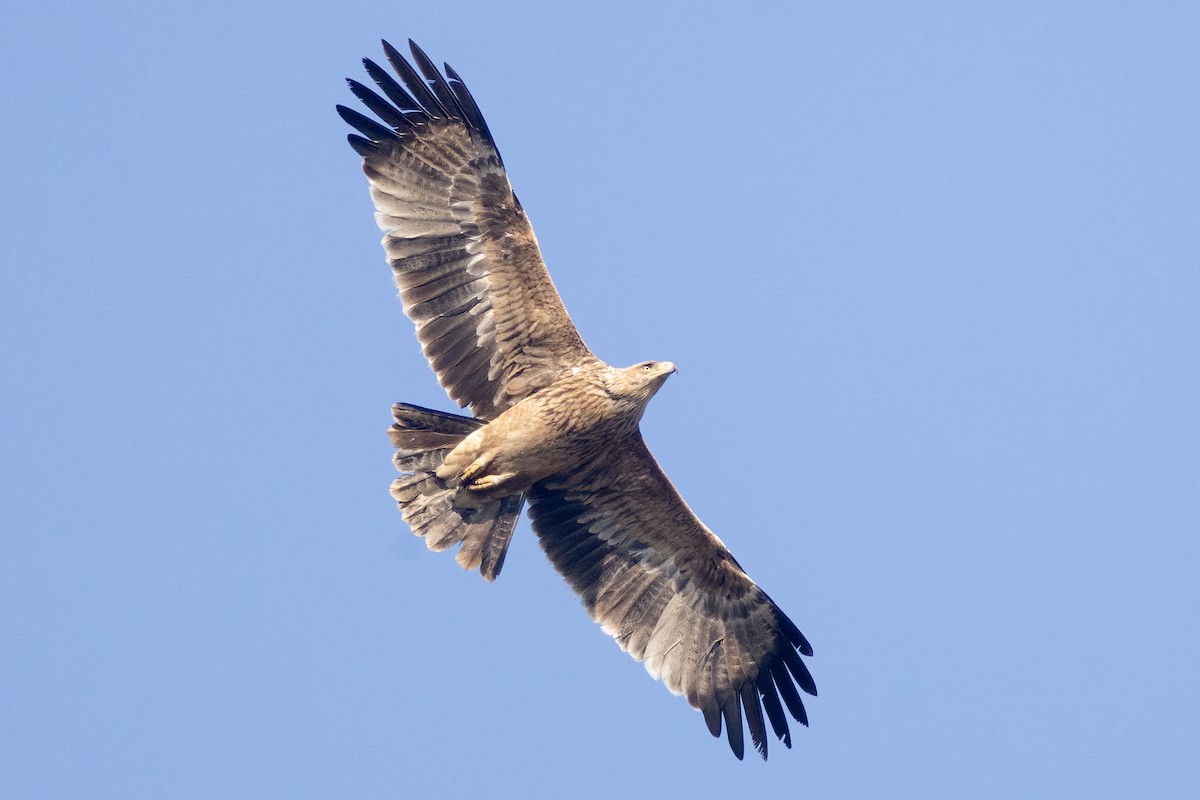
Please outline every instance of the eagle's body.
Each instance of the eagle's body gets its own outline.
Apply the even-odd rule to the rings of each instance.
[[[526,492],[534,483],[558,475],[577,473],[593,463],[610,459],[610,448],[626,446],[631,436],[635,435],[646,404],[675,368],[671,363],[648,362],[621,370],[593,360],[588,364],[571,370],[545,388],[511,406],[492,421],[470,434],[450,451],[436,473],[448,486],[465,489],[468,494],[483,498],[497,498]]]
[[[363,163],[405,312],[414,322],[425,354],[448,395],[474,413],[464,417],[397,403],[391,432],[399,475],[391,489],[409,526],[435,551],[458,545],[457,561],[492,581],[499,573],[520,511],[527,501],[540,544],[594,619],[652,674],[702,712],[713,736],[725,729],[735,755],[743,757],[743,711],[754,745],[767,757],[766,721],[790,748],[786,711],[807,726],[800,690],[816,695],[816,687],[801,657],[813,651],[796,626],[746,574],[718,538],[689,509],[647,450],[638,427],[647,403],[676,369],[668,362],[646,362],[619,370],[594,357],[574,327],[544,265],[532,227],[511,188],[490,132],[473,98],[448,64],[443,75],[414,44],[411,51],[420,73],[385,42],[385,53],[404,86],[371,61],[363,61],[384,97],[351,80],[351,89],[384,124],[339,105],[340,114],[363,135],[349,136]]]

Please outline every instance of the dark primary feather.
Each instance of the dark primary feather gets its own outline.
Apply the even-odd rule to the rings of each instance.
[[[772,679],[768,670],[761,671],[755,681],[762,699],[764,709],[775,733],[782,740],[786,747],[791,748],[791,740],[789,726]]]
[[[376,142],[396,138],[395,132],[364,115],[352,109],[338,104],[335,109],[345,121],[369,139]]]
[[[428,114],[435,117],[451,118],[453,116],[448,109],[443,106],[427,85],[403,56],[398,53],[387,41],[382,42],[386,57],[413,96]],[[410,39],[410,47],[416,56],[417,49]]]
[[[346,80],[352,92],[377,116],[394,129],[406,129],[411,125],[403,114],[373,91],[357,81],[350,79]]]
[[[370,157],[379,152],[380,148],[376,143],[369,139],[353,134],[348,134],[347,139],[352,148],[364,159]]]
[[[369,58],[363,58],[363,64],[368,74],[386,96],[404,115],[413,114],[424,118],[428,118],[421,105],[382,68]]]
[[[746,724],[751,734],[752,741],[756,750],[766,759],[767,747],[766,733],[756,683],[747,682],[742,685],[740,692],[740,700],[745,714]]]
[[[727,738],[731,749],[735,756],[740,760],[744,757],[743,729],[741,716],[739,699],[737,695],[732,694],[724,700],[721,709],[725,724]]]
[[[495,145],[492,135],[482,114],[467,86],[449,64],[444,64],[444,68],[449,79],[450,85],[457,99],[466,119],[474,129],[482,134],[485,140],[491,143],[494,149]],[[499,152],[497,148],[497,156]]]
[[[428,84],[440,107],[451,117],[461,119],[466,118],[456,98],[444,78],[421,48],[410,39],[409,42],[411,51],[421,72]]]

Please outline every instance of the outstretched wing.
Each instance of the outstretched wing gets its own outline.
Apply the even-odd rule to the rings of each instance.
[[[363,135],[349,135],[350,145],[362,156],[386,250],[407,316],[414,321],[426,357],[451,398],[485,420],[553,381],[560,373],[593,358],[573,325],[549,277],[529,221],[511,189],[499,153],[477,105],[455,71],[446,64],[444,77],[417,46],[409,41],[419,72],[385,41],[383,50],[404,86],[374,62],[364,58],[366,69],[383,96],[350,79],[351,90],[383,123],[340,105],[338,114]]]
[[[674,694],[684,694],[691,705],[701,711],[712,734],[720,737],[723,720],[729,744],[739,759],[743,757],[743,712],[755,747],[766,759],[767,741],[763,710],[776,735],[790,748],[790,733],[783,705],[800,724],[809,724],[797,687],[815,696],[816,686],[800,655],[812,656],[811,646],[794,624],[744,572],[718,538],[692,513],[650,454],[638,432],[630,440],[616,445],[586,470],[535,484],[529,494],[534,529],[551,562],[580,596],[590,615]]]

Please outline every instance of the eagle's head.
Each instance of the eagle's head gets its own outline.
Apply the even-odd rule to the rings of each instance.
[[[609,390],[614,394],[630,401],[636,406],[644,409],[645,405],[661,387],[667,378],[678,370],[675,365],[668,361],[644,361],[629,367],[611,370],[607,381]]]

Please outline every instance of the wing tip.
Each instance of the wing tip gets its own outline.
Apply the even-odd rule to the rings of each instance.
[[[396,132],[380,123],[353,109],[338,103],[335,108],[340,117],[347,123],[365,137],[373,142],[381,142],[386,140],[398,138]]]
[[[366,71],[388,100],[383,99],[357,81],[347,79],[352,92],[377,116],[395,129],[394,137],[418,124],[433,119],[451,120],[474,132],[493,152],[502,168],[503,161],[490,130],[478,106],[462,78],[446,63],[441,71],[411,37],[407,42],[416,66],[386,39],[380,39],[381,47],[399,82],[369,58],[362,59]],[[353,120],[342,117],[367,137],[378,140],[379,131],[374,128],[364,132],[362,120],[371,118],[360,115]]]
[[[353,133],[347,135],[347,140],[354,151],[360,156],[364,158],[368,158],[382,150],[377,143]]]
[[[744,759],[744,741],[741,704],[739,695],[735,693],[727,697],[720,709],[725,722],[727,740],[732,751],[739,761]]]
[[[741,704],[744,710],[746,725],[751,735],[751,740],[754,748],[765,761],[767,758],[768,742],[764,720],[757,687],[754,682],[746,681],[740,690],[741,698]]]
[[[811,673],[797,651],[790,646],[785,645],[782,656],[784,662],[799,688],[811,696],[817,696],[817,687]]]
[[[709,731],[714,738],[720,738],[722,731],[722,719],[720,709],[714,705],[709,704],[702,708],[702,713]]]

